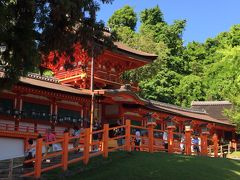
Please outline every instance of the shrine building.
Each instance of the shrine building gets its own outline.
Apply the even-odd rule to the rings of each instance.
[[[62,135],[65,128],[72,128],[74,124],[81,125],[88,128],[90,124],[90,116],[92,92],[90,90],[91,68],[91,58],[86,51],[83,50],[80,45],[75,45],[75,51],[74,53],[75,61],[71,70],[65,70],[64,65],[69,59],[67,57],[61,56],[59,61],[55,64],[51,53],[44,61],[42,65],[47,68],[51,69],[54,73],[54,77],[41,76],[38,74],[30,73],[25,77],[21,77],[19,82],[13,86],[11,90],[5,90],[0,93],[0,145],[4,144],[5,148],[1,148],[0,153],[0,159],[22,156],[26,143],[26,139],[30,137],[36,137],[39,133],[44,134],[47,128],[53,129],[57,135]],[[201,133],[203,127],[208,128],[211,136],[215,133],[221,138],[228,140],[235,138],[235,126],[229,120],[217,118],[202,108],[184,108],[169,104],[150,100],[143,99],[137,95],[138,88],[137,84],[126,85],[120,78],[123,72],[140,67],[153,62],[158,57],[155,55],[135,50],[119,42],[115,42],[116,49],[106,49],[101,55],[94,59],[94,93],[95,99],[94,120],[102,124],[107,123],[114,127],[119,119],[123,125],[126,119],[130,119],[132,124],[146,126],[149,119],[149,114],[152,115],[150,119],[156,121],[157,129],[165,130],[167,123],[173,123],[176,127],[175,131],[179,132],[183,132],[186,124],[190,124],[195,133]],[[1,75],[5,74],[2,70]],[[8,152],[11,148],[11,153]]]

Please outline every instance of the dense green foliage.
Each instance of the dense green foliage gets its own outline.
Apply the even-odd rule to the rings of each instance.
[[[13,83],[18,80],[19,76],[23,75],[30,71],[36,71],[41,62],[40,62],[42,55],[47,55],[52,51],[56,52],[55,55],[55,61],[59,60],[57,54],[65,53],[70,56],[68,64],[74,61],[73,54],[73,44],[79,42],[85,49],[89,50],[91,46],[89,41],[93,38],[104,40],[108,40],[108,38],[103,38],[103,32],[104,22],[96,22],[96,13],[99,9],[101,3],[110,3],[114,0],[63,0],[59,1],[53,0],[0,0],[0,45],[6,47],[5,51],[0,53],[0,68],[5,67],[5,77],[0,79],[0,89],[7,83]]]
[[[163,14],[158,6],[152,8],[143,10],[140,14],[140,20],[141,24],[138,32],[128,26],[123,26],[116,32],[119,40],[134,48],[158,55],[158,59],[153,63],[140,68],[136,70],[129,71],[123,75],[123,79],[130,81],[138,82],[141,90],[140,94],[142,97],[183,106],[189,106],[193,100],[229,100],[235,104],[233,111],[227,112],[231,119],[240,126],[240,37],[240,25],[236,25],[232,26],[229,32],[224,32],[213,38],[207,39],[204,43],[192,42],[184,46],[182,36],[186,24],[186,20],[176,20],[172,25],[164,21]],[[114,13],[114,19],[119,19],[118,15]],[[124,15],[124,8],[120,10]]]
[[[207,180],[211,179],[226,180],[224,179],[233,180],[238,180],[240,175],[240,162],[223,158],[215,158],[192,156],[186,156],[173,154],[163,153],[131,152],[133,153],[121,152],[115,152],[110,154],[108,158],[96,157],[91,159],[89,164],[85,166],[81,163],[70,165],[66,178],[74,179],[99,180],[112,180],[110,179],[119,180],[125,179],[138,180],[155,180],[159,179],[164,180],[174,179],[183,180]],[[58,179],[63,178],[62,170],[60,169],[58,170],[54,170],[45,174],[46,179]]]

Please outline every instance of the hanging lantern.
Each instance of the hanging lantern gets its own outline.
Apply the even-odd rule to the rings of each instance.
[[[175,124],[173,121],[167,121],[167,127],[171,127],[176,125]]]
[[[58,122],[63,122],[64,120],[64,118],[63,117],[59,117],[58,120]]]
[[[145,116],[147,119],[147,126],[151,126],[155,127],[156,125],[156,119],[151,115],[154,114],[150,112],[145,115]]]
[[[188,131],[192,129],[192,128],[191,124],[192,120],[186,120],[184,123],[185,127],[185,131]]]
[[[208,133],[209,131],[208,126],[207,128],[207,124],[202,124],[200,125],[201,129],[201,132],[204,133]]]

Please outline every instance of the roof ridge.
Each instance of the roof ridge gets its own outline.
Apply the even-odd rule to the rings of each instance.
[[[206,111],[202,109],[200,110],[201,109],[186,108],[175,105],[174,105],[167,103],[157,101],[153,100],[150,100],[150,104],[151,102],[152,104],[162,106],[171,108],[184,111],[189,112],[191,112],[203,114],[207,114],[207,113]]]

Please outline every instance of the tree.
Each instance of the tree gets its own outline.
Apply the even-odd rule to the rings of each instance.
[[[239,96],[240,88],[240,46],[235,46],[237,47],[230,48],[230,47],[220,51],[217,53],[221,54],[221,59],[220,59],[215,63],[210,66],[208,66],[208,71],[206,72],[207,82],[209,87],[207,93],[208,98],[210,96],[215,99],[219,100],[223,99],[227,99],[231,101],[234,105],[234,108],[227,113],[232,120],[232,121],[238,125],[239,131],[240,129],[240,94]]]
[[[201,101],[205,100],[206,95],[205,91],[206,89],[201,78],[201,77],[194,75],[187,75],[189,76],[184,76],[180,81],[180,82],[179,86],[175,89],[175,92],[174,92],[177,99],[176,102],[179,105],[184,106],[186,107],[190,105],[192,101],[200,100]]]
[[[136,26],[137,20],[137,15],[134,11],[133,8],[127,5],[122,8],[114,12],[114,13],[110,18],[108,21],[108,25],[111,29],[116,30],[121,27],[128,27],[132,30],[134,31]],[[119,30],[118,32],[120,32]]]
[[[74,61],[73,55],[73,44],[77,43],[81,43],[82,47],[89,50],[91,45],[89,42],[92,38],[108,40],[107,38],[103,38],[103,22],[96,22],[96,13],[99,9],[99,3],[110,3],[114,0],[64,0],[60,1],[50,0],[0,0],[0,45],[6,47],[6,51],[1,54],[0,65],[5,67],[5,75],[4,79],[1,79],[1,87],[8,82],[13,83],[18,80],[19,76],[24,75],[28,72],[36,70],[41,61],[41,57],[49,54],[50,51],[56,52],[55,61],[59,60],[57,54],[66,53],[70,58],[70,62]]]
[[[183,53],[184,61],[185,63],[186,61],[185,71],[188,74],[193,74],[199,76],[203,74],[204,62],[206,59],[207,53],[204,44],[196,42],[191,42],[190,44],[189,42],[185,49]]]
[[[175,104],[176,102],[176,98],[174,94],[175,89],[179,84],[180,78],[181,80],[181,75],[173,71],[167,70],[168,69],[163,69],[157,73],[157,75],[150,79],[147,79],[140,82],[139,85],[141,89],[140,95],[145,98],[150,99],[151,99],[167,103]]]
[[[156,6],[156,7],[148,9],[143,10],[140,14],[140,19],[141,23],[151,25],[156,25],[158,23],[165,23],[164,19],[163,14],[160,9],[159,6]]]

